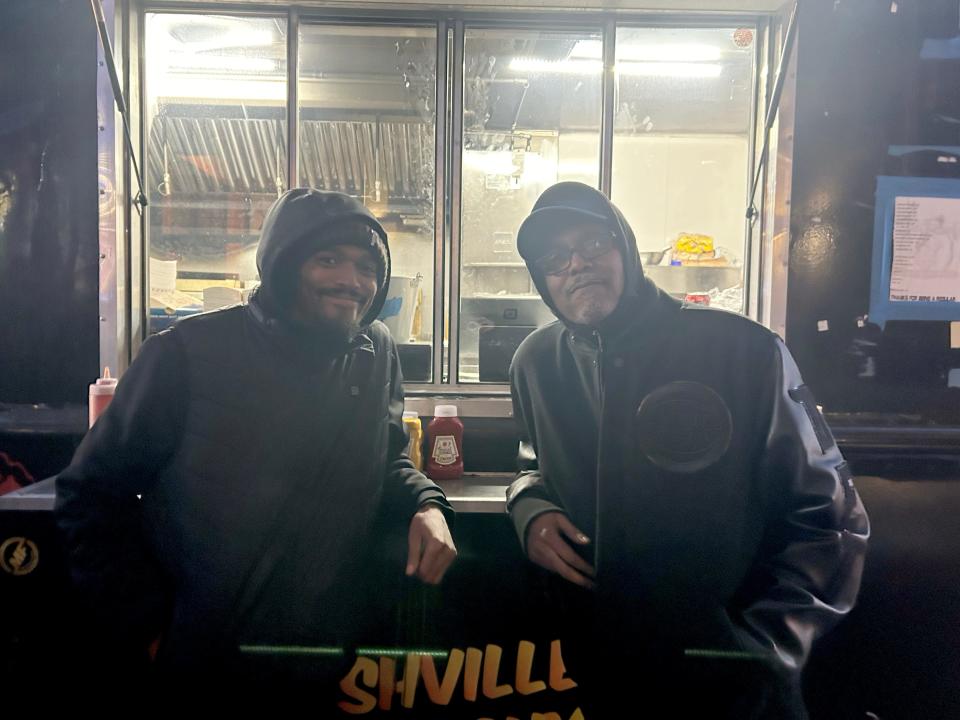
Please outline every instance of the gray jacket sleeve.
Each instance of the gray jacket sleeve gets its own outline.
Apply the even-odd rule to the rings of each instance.
[[[853,483],[852,476],[824,420],[784,343],[777,337],[769,430],[757,474],[766,508],[767,526],[764,547],[734,618],[745,646],[768,657],[782,672],[797,674],[808,658],[812,643],[851,610],[858,594],[869,532],[868,518]]]
[[[525,554],[528,528],[535,518],[547,512],[565,512],[549,491],[540,470],[535,443],[532,439],[535,435],[534,430],[528,421],[531,416],[531,409],[522,379],[511,366],[511,392],[513,411],[520,439],[517,458],[518,474],[507,490],[507,509]]]

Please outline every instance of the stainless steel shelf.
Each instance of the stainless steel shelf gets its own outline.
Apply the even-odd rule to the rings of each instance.
[[[676,294],[692,292],[706,292],[713,288],[717,288],[721,290],[741,284],[743,280],[743,267],[707,266],[691,266],[652,266],[643,268],[644,273],[660,288],[667,293]]]

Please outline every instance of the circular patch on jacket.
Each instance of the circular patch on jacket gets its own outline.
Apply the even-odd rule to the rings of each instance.
[[[732,418],[729,408],[717,392],[702,383],[687,381],[676,381],[660,387],[648,394],[641,402],[636,413],[636,437],[640,451],[655,465],[672,472],[691,473],[704,469],[719,460],[728,449],[732,434]]]

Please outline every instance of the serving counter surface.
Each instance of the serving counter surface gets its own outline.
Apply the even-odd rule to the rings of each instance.
[[[465,514],[474,513],[505,513],[505,489],[512,479],[512,475],[505,473],[467,473],[461,479],[439,482],[456,512]],[[17,491],[0,496],[0,511],[52,511],[55,503],[55,478],[49,478]]]

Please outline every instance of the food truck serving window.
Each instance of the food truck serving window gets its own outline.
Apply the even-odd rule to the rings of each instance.
[[[744,211],[753,158],[762,23],[708,19],[645,22],[643,17],[557,14],[447,17],[423,12],[381,16],[311,14],[309,9],[238,15],[148,10],[144,14],[144,159],[149,201],[146,236],[150,332],[157,332],[183,316],[245,301],[257,284],[256,247],[266,208],[288,187],[303,185],[350,194],[366,204],[389,232],[394,269],[383,318],[399,344],[406,383],[416,391],[502,389],[512,352],[529,331],[553,318],[539,298],[516,248],[516,231],[540,192],[559,180],[580,180],[609,194],[633,227],[647,274],[668,293],[745,313],[749,240]]]

